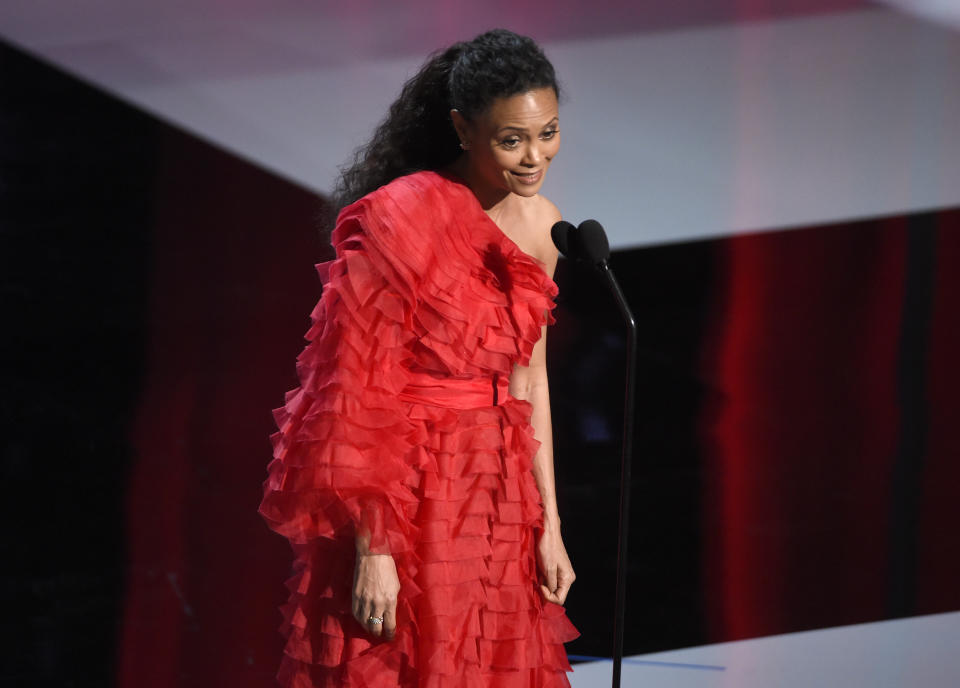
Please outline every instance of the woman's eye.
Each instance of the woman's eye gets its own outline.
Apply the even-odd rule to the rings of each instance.
[[[515,137],[513,138],[504,139],[501,143],[504,147],[509,148],[514,148],[519,145],[520,139]]]
[[[541,138],[548,140],[553,138],[558,132],[558,130],[550,130],[546,131],[541,134]]]

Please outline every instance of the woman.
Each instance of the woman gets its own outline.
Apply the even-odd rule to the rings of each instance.
[[[297,367],[301,384],[275,413],[279,429],[260,510],[273,529],[291,539],[296,557],[283,630],[288,639],[278,679],[287,686],[567,686],[570,667],[562,644],[579,635],[561,608],[575,576],[561,538],[554,483],[544,336],[557,288],[552,279],[558,256],[548,233],[561,214],[538,191],[559,145],[558,88],[553,69],[533,40],[499,29],[438,53],[408,82],[383,123],[340,180],[337,197],[341,210],[332,237],[338,258],[318,266],[325,287]]]

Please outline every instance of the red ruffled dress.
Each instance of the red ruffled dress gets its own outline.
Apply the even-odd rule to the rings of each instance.
[[[260,511],[272,528],[289,539],[296,553],[289,601],[283,609],[286,648],[278,676],[282,685],[300,688],[355,686],[499,688],[570,686],[565,672],[571,670],[563,645],[579,635],[560,606],[541,599],[534,546],[543,526],[541,499],[531,469],[538,444],[530,424],[532,405],[508,395],[508,378],[514,364],[526,364],[543,325],[551,321],[557,287],[537,261],[520,250],[485,214],[470,189],[454,177],[430,171],[403,176],[342,210],[332,237],[338,258],[317,266],[325,286],[297,365],[300,387],[287,393],[284,406],[274,411],[279,430],[272,436],[274,451]],[[370,530],[372,551],[391,553],[401,581],[394,640],[374,639],[350,614],[357,526]]]

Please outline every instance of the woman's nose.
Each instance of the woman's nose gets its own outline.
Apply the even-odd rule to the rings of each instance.
[[[542,154],[537,143],[532,143],[526,147],[525,154],[523,158],[522,163],[529,166],[535,166],[541,162],[542,158]]]

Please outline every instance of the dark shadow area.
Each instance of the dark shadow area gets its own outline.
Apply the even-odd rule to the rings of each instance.
[[[960,609],[960,595],[950,581],[960,576],[960,549],[949,525],[960,519],[958,441],[950,427],[960,415],[960,405],[949,391],[960,385],[960,369],[954,353],[960,343],[960,262],[960,210],[945,211],[616,252],[612,262],[640,326],[638,391],[625,652],[634,653]],[[573,655],[611,655],[616,554],[617,504],[625,339],[620,317],[599,276],[579,265],[561,262],[558,319],[550,343],[561,513],[578,580],[566,607],[584,635],[567,647]]]
[[[104,686],[112,681],[126,557],[124,519],[126,478],[133,454],[128,435],[143,377],[153,187],[157,128],[148,118],[13,50],[0,46],[0,87],[5,105],[0,109],[0,287],[4,336],[0,338],[1,402],[5,428],[2,453],[5,534],[0,545],[3,576],[2,666],[0,682],[11,685]]]
[[[628,595],[625,652],[687,646],[706,642],[701,595],[701,461],[696,425],[707,391],[698,369],[699,348],[706,335],[718,252],[715,242],[701,242],[615,252],[610,261],[638,322],[637,407]],[[558,269],[558,322],[550,334],[549,350],[556,443],[556,471],[565,538],[578,578],[566,606],[583,636],[567,646],[572,655],[611,656],[624,384],[625,331],[617,308],[599,275],[581,265],[562,260]]]

